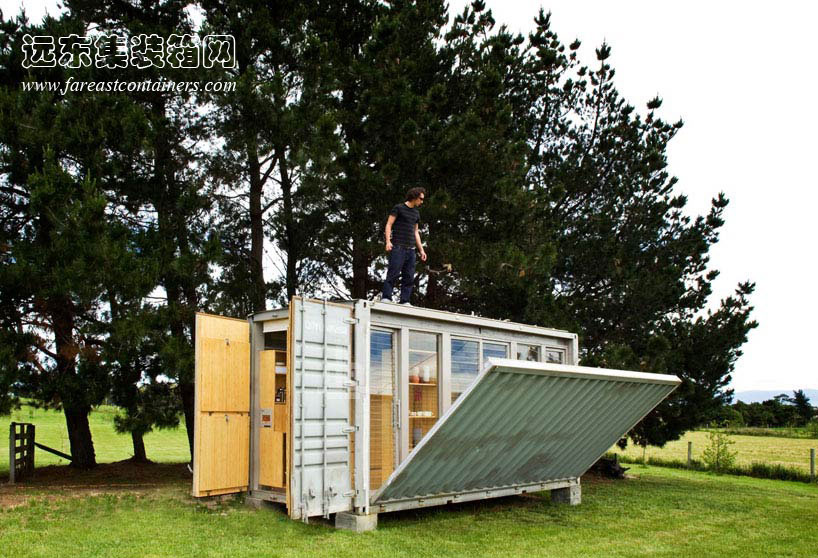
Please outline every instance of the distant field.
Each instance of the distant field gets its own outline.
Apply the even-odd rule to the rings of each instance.
[[[815,424],[807,427],[774,427],[769,428],[761,427],[733,427],[713,429],[719,431],[732,435],[765,436],[810,439],[818,440],[818,429]]]
[[[753,462],[791,466],[809,473],[809,448],[818,448],[818,440],[756,436],[732,435],[739,465],[748,465]],[[8,475],[8,453],[6,444],[9,421],[35,423],[37,431],[36,439],[41,443],[69,454],[70,450],[63,412],[36,409],[24,405],[20,410],[12,412],[11,416],[0,417],[0,465],[0,475]],[[132,444],[130,436],[116,433],[113,426],[115,407],[101,406],[90,415],[90,422],[98,463],[107,463],[125,460],[132,456]],[[178,429],[152,432],[145,437],[146,452],[150,460],[162,463],[177,463],[186,462],[190,460],[185,428],[181,425]],[[686,434],[681,440],[669,443],[663,448],[647,447],[646,457],[686,460],[687,455],[687,441],[693,441],[693,458],[699,459],[708,442],[708,433],[703,431],[694,431]],[[66,464],[66,460],[38,449],[35,456],[36,466]],[[624,452],[617,447],[611,448],[613,452],[622,453],[632,458],[642,457],[642,449],[630,444]]]
[[[731,449],[737,452],[737,465],[747,465],[756,462],[794,467],[809,473],[810,459],[810,448],[818,448],[818,440],[812,439],[802,439],[761,436],[729,435],[736,444]],[[693,459],[700,459],[702,454],[708,443],[708,433],[703,431],[687,432],[682,439],[669,443],[663,448],[648,446],[645,454],[647,458],[654,457],[666,459],[687,460],[687,441],[693,441]],[[630,443],[624,452],[617,447],[611,448],[612,452],[623,454],[631,458],[642,458],[642,448]]]
[[[41,410],[25,405],[19,410],[13,411],[10,416],[0,416],[0,440],[4,440],[0,448],[0,475],[8,475],[8,435],[10,422],[27,422],[35,424],[36,432],[36,441],[70,455],[70,447],[63,412]],[[91,413],[89,420],[95,447],[97,461],[102,464],[124,460],[133,456],[131,436],[116,433],[112,422],[117,408],[110,406],[100,406]],[[182,425],[177,429],[151,432],[145,438],[146,453],[150,460],[163,463],[186,462],[190,459],[186,433]],[[57,464],[67,464],[67,461],[53,454],[37,449],[35,455],[35,463],[36,467]]]

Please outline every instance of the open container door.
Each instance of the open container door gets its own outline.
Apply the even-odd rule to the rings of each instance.
[[[509,489],[533,487],[539,484],[577,479],[620,438],[677,387],[681,380],[674,376],[490,358],[482,373],[436,424],[372,498],[372,506],[382,505],[385,510],[403,508],[402,503],[446,497],[477,493],[500,495]]]
[[[193,487],[193,496],[198,497],[246,491],[249,483],[250,387],[250,353],[249,322],[243,320],[196,313],[195,359],[195,377]]]
[[[290,304],[291,320],[290,378],[291,386],[292,429],[290,490],[288,504],[290,518],[303,519],[351,510],[354,493],[351,486],[351,452],[350,435],[353,431],[350,405],[351,389],[351,339],[352,307],[294,297]]]

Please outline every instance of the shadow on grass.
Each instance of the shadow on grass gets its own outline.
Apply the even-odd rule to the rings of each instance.
[[[24,504],[31,498],[46,496],[50,498],[73,497],[80,495],[93,495],[103,493],[140,493],[171,488],[188,488],[191,481],[191,476],[185,463],[174,464],[160,463],[137,463],[128,460],[114,463],[100,464],[89,470],[76,469],[66,465],[53,465],[37,468],[33,476],[13,485],[5,483],[0,484],[0,508],[9,508]]]
[[[243,496],[227,497],[225,502],[209,501],[198,502],[188,495],[192,479],[186,463],[171,464],[161,463],[137,463],[128,460],[119,462],[99,465],[91,470],[82,470],[63,465],[53,465],[36,469],[34,477],[14,485],[0,484],[0,508],[10,508],[25,504],[30,500],[39,498],[58,499],[90,496],[102,494],[144,494],[150,492],[172,492],[189,501],[191,505],[201,504],[208,508],[235,505],[242,505]],[[540,512],[545,507],[554,507],[554,512],[563,506],[551,505],[549,491],[449,504],[380,514],[379,522],[383,528],[426,522],[438,519],[443,513],[450,517],[519,512],[528,510]],[[598,484],[616,482],[590,473],[582,478],[583,489],[589,489]],[[317,518],[311,518],[310,523],[332,527],[332,522]],[[286,519],[286,508],[282,505],[270,506]]]

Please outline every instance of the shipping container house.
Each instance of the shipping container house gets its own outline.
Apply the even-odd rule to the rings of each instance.
[[[245,491],[252,502],[282,502],[294,520],[334,514],[348,518],[371,518],[382,512],[546,490],[559,498],[578,504],[580,495],[579,477],[615,442],[680,384],[675,376],[579,367],[576,333],[392,303],[358,300],[338,303],[294,297],[287,308],[257,313],[244,320],[197,314],[195,344],[196,386],[193,496],[200,497]]]

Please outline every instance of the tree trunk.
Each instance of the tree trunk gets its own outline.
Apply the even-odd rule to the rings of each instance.
[[[90,407],[84,406],[77,408],[70,408],[64,405],[64,411],[69,438],[72,458],[71,466],[86,469],[96,467],[95,453],[88,420],[88,415],[90,411]]]
[[[84,394],[72,391],[72,380],[76,373],[76,358],[78,348],[74,335],[74,323],[73,304],[69,297],[58,297],[48,301],[54,334],[57,373],[63,387],[58,392],[63,405],[72,458],[72,466],[80,468],[91,468],[96,465],[94,448],[88,420],[90,406],[82,400]]]
[[[368,248],[366,239],[359,236],[354,236],[352,250],[352,292],[351,294],[353,299],[365,299],[368,295],[369,279],[368,272],[371,261],[368,255]]]
[[[190,454],[190,461],[193,462],[194,456],[194,449],[193,445],[194,439],[194,422],[195,416],[194,412],[195,396],[195,384],[192,382],[186,382],[180,381],[179,385],[182,401],[186,430],[188,438]]]
[[[147,463],[148,461],[145,448],[143,434],[142,432],[131,431],[133,450],[134,454],[132,460],[132,461],[140,463]]]
[[[251,293],[252,304],[255,311],[262,311],[266,309],[266,286],[263,271],[263,243],[264,239],[262,201],[263,186],[261,172],[261,167],[258,156],[256,143],[248,146],[248,159],[250,187],[249,196],[250,236],[251,243],[250,252],[250,264],[252,280]]]
[[[443,290],[437,275],[437,273],[429,273],[427,287],[423,305],[428,308],[438,309],[442,309],[443,299]],[[431,260],[429,263],[428,269],[432,269]]]
[[[292,181],[286,161],[286,149],[282,146],[277,146],[277,157],[281,179],[282,197],[282,203],[284,215],[284,229],[286,249],[286,276],[285,280],[288,300],[297,294],[297,263],[300,258],[296,227],[293,212]]]

